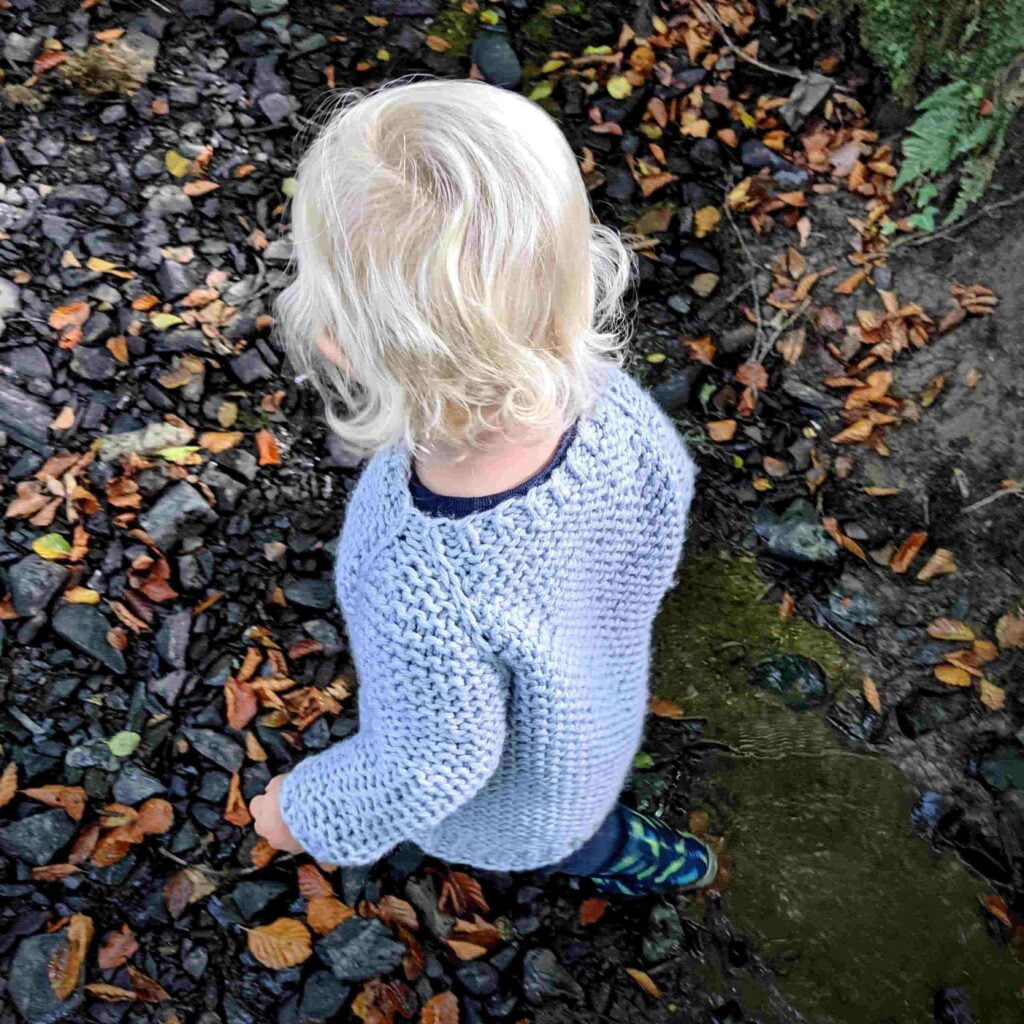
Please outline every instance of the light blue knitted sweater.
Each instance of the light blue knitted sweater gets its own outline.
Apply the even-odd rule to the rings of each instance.
[[[640,741],[646,712],[652,621],[675,576],[694,486],[694,467],[674,426],[645,392],[621,370],[612,370],[591,413],[580,420],[576,436],[552,475],[528,493],[461,519],[433,519],[414,508],[409,493],[410,455],[401,443],[372,457],[351,497],[337,556],[337,585],[359,682],[359,732],[301,763],[286,777],[281,790],[282,816],[299,842],[318,860],[341,865],[369,864],[406,839],[443,860],[497,870],[523,870],[555,863],[585,843],[614,805]]]

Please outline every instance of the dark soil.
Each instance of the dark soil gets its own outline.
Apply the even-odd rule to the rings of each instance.
[[[57,0],[10,0],[0,12],[6,90],[0,97],[0,491],[4,505],[32,491],[49,458],[176,416],[200,432],[242,430],[240,446],[179,466],[149,450],[146,467],[96,459],[76,479],[98,502],[78,505],[89,552],[65,571],[42,568],[31,544],[48,532],[74,539],[65,500],[47,524],[12,515],[0,537],[0,655],[0,767],[15,762],[19,787],[83,786],[88,802],[81,823],[20,793],[0,810],[0,1022],[62,1020],[224,1023],[389,1020],[352,1002],[362,984],[338,981],[315,956],[300,967],[271,971],[247,953],[245,928],[306,914],[292,857],[253,867],[254,832],[222,819],[234,771],[248,800],[277,772],[355,728],[353,700],[299,732],[256,721],[247,729],[267,758],[242,760],[244,734],[226,726],[224,688],[250,648],[278,644],[297,683],[320,690],[351,669],[330,588],[333,545],[358,468],[327,436],[315,395],[294,380],[266,318],[289,260],[282,212],[302,133],[327,97],[328,65],[338,86],[371,84],[413,72],[466,76],[465,19],[438,0],[376,0],[371,4],[198,0],[102,3],[86,11]],[[1007,478],[1022,479],[1024,206],[986,218],[949,240],[898,250],[889,261],[899,298],[942,316],[951,282],[987,284],[1002,299],[994,317],[974,318],[897,364],[895,393],[912,397],[941,373],[947,387],[919,421],[891,433],[888,460],[858,449],[846,479],[830,478],[813,500],[873,551],[918,529],[954,553],[961,571],[926,584],[860,559],[804,563],[771,555],[750,525],[757,508],[778,511],[807,496],[805,427],[817,424],[816,448],[834,454],[838,401],[820,382],[838,369],[815,340],[793,368],[770,356],[771,384],[736,442],[709,444],[702,424],[723,416],[714,403],[750,347],[731,296],[752,272],[727,229],[702,242],[674,226],[658,260],[641,259],[636,350],[668,357],[635,366],[692,436],[704,484],[693,518],[692,551],[724,543],[753,550],[777,588],[765,600],[795,595],[798,613],[840,635],[878,684],[885,713],[872,716],[860,697],[830,710],[843,742],[889,755],[940,813],[926,818],[922,841],[961,855],[1016,915],[1024,914],[1023,654],[1006,651],[991,674],[1008,696],[998,714],[934,681],[926,625],[939,615],[965,620],[989,640],[996,620],[1024,596],[1019,499],[1010,495],[966,512]],[[415,1019],[431,994],[456,991],[464,1020],[735,1022],[754,1018],[739,999],[713,994],[708,972],[755,984],[773,1019],[798,1020],[754,942],[733,930],[727,895],[610,905],[597,925],[579,925],[584,890],[564,879],[479,874],[501,941],[471,970],[453,954],[432,908],[445,868],[404,847],[372,870],[332,873],[334,891],[350,906],[396,894],[418,908],[424,965],[386,976],[393,988],[372,990],[395,1019]],[[73,913],[92,917],[98,940],[128,924],[141,947],[129,962],[162,986],[170,1000],[103,1002],[79,988],[63,1003],[52,997],[46,965],[65,938],[45,934]],[[75,52],[112,27],[156,61],[145,85],[128,95],[80,96],[46,70],[28,94],[17,90],[51,38]],[[623,19],[648,32],[653,6],[597,3],[545,18],[540,4],[507,4],[512,37],[524,62],[616,41]],[[583,94],[566,87],[557,113],[577,153],[589,146],[605,179],[592,190],[599,216],[624,229],[646,208],[623,158],[637,139],[628,105],[602,99],[605,116],[627,124],[624,138],[591,133]],[[759,22],[762,59],[806,67],[826,51],[842,59],[835,74],[872,109],[885,95],[851,40],[771,7]],[[102,868],[86,858],[69,877],[44,882],[32,868],[64,863],[106,804],[137,806],[155,796],[170,802],[175,823]],[[692,780],[709,768],[701,723],[652,720],[648,744],[659,771],[639,774],[631,799],[644,800],[645,774],[673,780],[672,812],[683,815]],[[711,157],[698,164],[679,149],[678,224],[747,173],[723,146]],[[815,198],[810,263],[843,265],[856,203],[843,193]],[[183,295],[210,285],[231,308],[210,329],[151,321],[143,296],[154,295],[179,314]],[[186,200],[164,154],[203,158],[218,190]],[[64,349],[48,322],[53,309],[84,300],[92,306],[78,345]],[[127,475],[136,483],[143,526],[165,538],[156,553],[135,530],[130,507],[103,500]],[[679,255],[687,245],[721,265],[721,284],[706,302],[688,288],[698,267]],[[678,340],[711,331],[722,348],[716,367],[694,370]],[[188,868],[202,868],[215,888],[183,909],[167,903]],[[796,471],[764,493],[749,484],[766,455],[789,460]],[[140,990],[125,966],[100,969],[92,946],[82,979]],[[828,598],[864,597],[878,624],[853,625],[836,614]],[[792,83],[742,65],[735,73],[754,93],[786,94]],[[937,1021],[975,1020],[955,992],[936,992]],[[782,226],[761,245],[742,224],[759,265],[794,240]],[[281,449],[280,465],[258,465],[256,432],[269,429]],[[1011,153],[998,184],[1008,194],[1020,190],[1024,173]],[[116,756],[105,741],[123,732],[139,736],[138,748]],[[645,995],[624,968],[646,970],[662,997]],[[64,601],[74,586],[100,595],[96,606]],[[893,498],[868,498],[861,488],[884,483],[901,489]],[[424,33],[451,40],[447,53],[423,46]],[[1008,775],[998,782],[985,766],[998,752]],[[1010,928],[992,920],[993,946],[1009,942]],[[866,299],[835,300],[847,320]],[[87,268],[91,256],[133,276]],[[153,585],[165,565],[170,596]],[[67,408],[70,427],[49,426]],[[182,495],[199,495],[188,515]]]

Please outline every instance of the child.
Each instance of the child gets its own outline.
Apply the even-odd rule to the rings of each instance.
[[[257,831],[276,847],[342,865],[369,864],[406,839],[441,859],[497,871],[539,869],[589,876],[600,891],[631,895],[709,885],[716,873],[716,857],[702,841],[616,803],[645,725],[652,620],[676,572],[694,480],[694,467],[669,419],[621,369],[623,303],[633,259],[614,232],[592,222],[588,196],[572,151],[554,121],[532,101],[478,81],[395,82],[368,95],[352,92],[302,161],[293,205],[297,278],[282,297],[281,314],[293,362],[321,386],[330,424],[349,448],[373,454],[351,497],[337,555],[336,583],[360,686],[358,733],[278,776],[251,805]]]

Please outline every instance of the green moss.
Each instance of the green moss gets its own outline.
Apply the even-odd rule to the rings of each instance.
[[[965,987],[981,1020],[994,1024],[1019,1020],[1020,1006],[1014,993],[1024,980],[1024,968],[988,938],[977,900],[986,887],[951,856],[938,857],[910,831],[909,814],[914,794],[908,780],[886,758],[861,755],[841,747],[821,710],[793,711],[777,696],[749,684],[750,669],[766,655],[792,651],[814,659],[828,672],[833,690],[859,685],[860,669],[827,633],[799,620],[779,622],[776,606],[762,603],[768,588],[753,559],[714,550],[688,561],[679,586],[667,599],[657,622],[653,688],[659,695],[676,697],[687,715],[707,718],[707,735],[732,751],[717,755],[712,772],[695,783],[695,806],[711,810],[713,829],[725,832],[737,864],[726,900],[731,922],[754,939],[764,959],[777,968],[781,994],[809,1021],[899,1019],[902,1024],[931,1023],[933,989],[942,984]],[[732,970],[719,975],[709,970],[707,981],[724,993],[733,991],[768,1020],[790,1021],[750,979],[740,982]]]
[[[450,49],[446,52],[457,57],[467,56],[477,28],[477,15],[463,11],[459,3],[453,3],[436,17],[430,28],[430,34],[444,38],[450,45]]]

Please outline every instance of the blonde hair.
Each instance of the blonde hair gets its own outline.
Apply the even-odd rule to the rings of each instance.
[[[487,437],[570,422],[592,405],[606,367],[621,361],[626,319],[622,304],[635,261],[614,230],[593,222],[589,198],[571,148],[554,120],[526,97],[475,80],[399,79],[372,92],[351,89],[300,162],[291,215],[297,275],[278,301],[283,335],[295,368],[311,377],[325,399],[328,421],[347,448],[366,454],[403,439],[416,451],[427,445],[463,449],[483,443]],[[316,337],[338,346],[342,367],[321,355]]]

